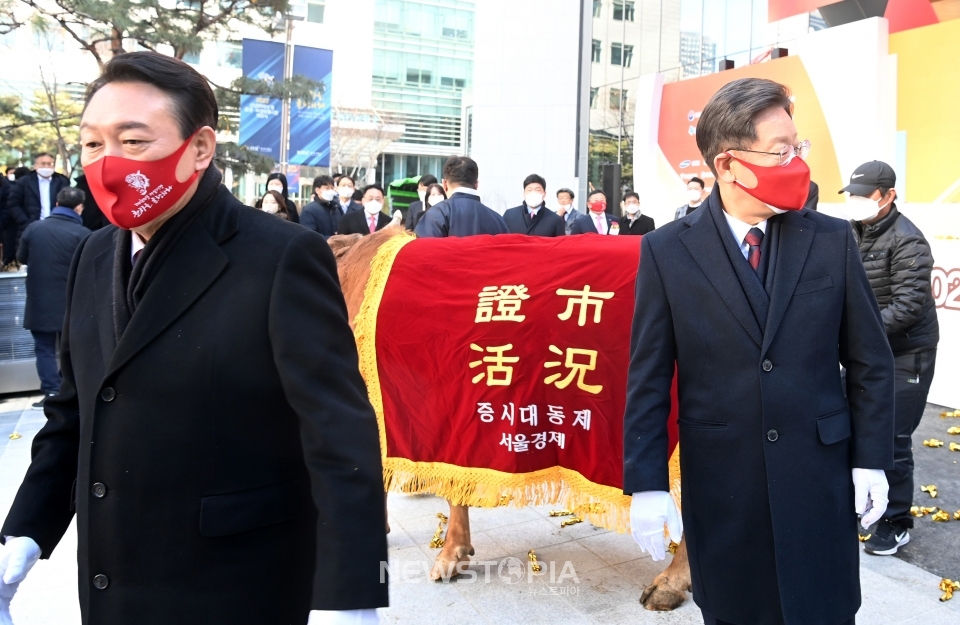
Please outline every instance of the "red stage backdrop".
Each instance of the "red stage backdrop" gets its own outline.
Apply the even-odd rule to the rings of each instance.
[[[464,504],[485,506],[556,503],[585,515],[598,525],[626,531],[629,499],[622,495],[622,429],[640,237],[589,236],[546,238],[511,235],[419,240],[403,234],[387,241],[376,256],[356,327],[363,371],[380,422],[386,487],[407,492],[432,492]],[[670,448],[676,447],[676,429],[672,424]]]

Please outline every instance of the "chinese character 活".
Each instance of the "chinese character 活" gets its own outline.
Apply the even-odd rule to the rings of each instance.
[[[529,299],[526,285],[505,285],[498,288],[494,286],[484,287],[479,295],[479,301],[475,319],[475,323],[495,321],[507,321],[522,322],[526,316],[518,314],[523,300]],[[494,314],[494,302],[497,302],[496,314]]]
[[[494,421],[494,411],[490,402],[478,402],[477,414],[479,415],[482,422],[488,423]]]
[[[557,425],[563,425],[563,419],[566,417],[563,411],[563,407],[557,406],[548,405],[548,411],[547,416],[550,422],[551,423]]]
[[[548,361],[543,366],[548,369],[558,367],[562,364],[570,371],[564,379],[562,373],[553,373],[544,379],[545,384],[553,384],[561,390],[570,385],[574,377],[577,377],[577,387],[591,394],[598,394],[603,389],[603,385],[590,385],[585,382],[585,376],[587,371],[595,370],[598,352],[594,350],[589,350],[574,348],[567,348],[565,364],[558,361]],[[549,345],[550,351],[559,355],[563,355],[562,351],[554,345]],[[585,363],[577,362],[576,356],[586,356],[589,361]]]
[[[586,285],[582,291],[566,289],[557,289],[556,294],[560,296],[569,297],[565,311],[557,316],[559,319],[564,321],[568,320],[572,317],[575,306],[579,306],[578,326],[584,326],[585,324],[589,305],[594,307],[594,314],[593,319],[594,323],[600,323],[603,300],[611,299],[615,294],[612,292],[590,292],[590,285]]]
[[[536,405],[532,405],[520,408],[520,419],[521,423],[528,423],[532,426],[536,428],[538,420],[538,413]],[[523,416],[526,411],[527,416]]]
[[[590,430],[591,412],[589,409],[584,410],[574,411],[576,417],[573,423],[573,427],[574,426],[580,425],[583,429],[588,431]]]
[[[486,385],[491,386],[509,386],[512,380],[513,366],[506,366],[506,363],[519,363],[519,356],[506,356],[505,353],[513,348],[512,343],[503,346],[487,347],[486,352],[493,355],[469,363],[470,368],[478,367],[483,363],[488,363],[485,373],[479,373],[472,378],[472,382],[476,384],[486,377]],[[471,342],[470,349],[475,351],[484,352],[483,348]]]

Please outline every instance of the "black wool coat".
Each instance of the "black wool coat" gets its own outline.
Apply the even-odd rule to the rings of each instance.
[[[705,612],[738,625],[834,625],[852,617],[860,607],[859,546],[851,469],[891,469],[893,465],[894,383],[893,357],[848,223],[804,209],[769,219],[768,230],[779,227],[779,245],[771,246],[766,286],[762,284],[741,253],[724,217],[717,189],[698,211],[642,237],[624,427],[624,492],[668,491],[667,424],[675,365],[678,378],[682,514],[690,561],[694,600]],[[839,363],[847,367],[847,401],[842,386]]]
[[[63,326],[66,303],[67,281],[74,252],[90,231],[82,225],[80,219],[54,213],[44,220],[30,223],[22,235],[17,251],[17,261],[28,266],[26,282],[27,296],[23,327],[29,330],[43,332],[60,332]],[[70,210],[61,208],[56,210]]]
[[[342,610],[387,606],[387,585],[380,582],[380,562],[386,560],[385,515],[377,424],[359,371],[356,349],[331,252],[319,234],[242,205],[221,185],[206,208],[184,231],[150,285],[117,344],[112,303],[115,247],[132,235],[110,226],[89,236],[75,255],[70,275],[67,316],[61,351],[63,383],[60,395],[46,403],[47,422],[33,442],[33,460],[0,534],[34,538],[49,558],[77,510],[80,609],[85,624],[168,625],[172,623],[305,625],[309,609]]]
[[[313,201],[307,204],[303,209],[300,215],[300,225],[317,232],[322,235],[325,239],[336,234],[337,226],[343,213],[332,202],[326,202],[315,196]]]
[[[655,222],[651,217],[644,215],[639,215],[632,223],[627,215],[623,215],[617,220],[620,226],[620,235],[643,235],[653,231],[655,228]]]
[[[41,215],[42,205],[40,196],[39,175],[35,170],[15,182],[7,197],[6,208],[8,219],[18,224],[21,233],[28,223],[39,220]],[[49,187],[50,201],[49,205],[51,209],[56,205],[56,197],[60,190],[70,186],[69,178],[61,174],[53,173]]]
[[[565,221],[542,204],[534,219],[530,219],[529,210],[526,204],[506,210],[503,216],[510,233],[552,237],[565,235]]]

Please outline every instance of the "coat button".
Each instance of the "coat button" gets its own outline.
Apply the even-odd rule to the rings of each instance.
[[[772,429],[767,432],[767,437],[770,442],[774,442],[777,441],[779,436],[777,431],[774,429]]]
[[[95,588],[99,590],[103,590],[107,588],[109,584],[109,580],[107,576],[103,574],[98,574],[93,577],[93,584]]]
[[[763,371],[768,372],[770,372],[773,368],[773,363],[768,359],[767,359],[762,362],[762,367]]]
[[[101,395],[102,400],[106,402],[110,402],[114,400],[116,396],[115,390],[111,387],[107,387],[102,390]]]
[[[106,497],[107,490],[106,486],[102,483],[98,482],[93,484],[92,488],[92,492],[95,497],[100,498]]]

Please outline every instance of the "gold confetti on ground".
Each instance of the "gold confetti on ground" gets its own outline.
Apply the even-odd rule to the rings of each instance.
[[[937,439],[929,439],[923,440],[923,446],[934,448],[938,448],[943,446],[944,442]]]
[[[564,521],[560,523],[561,528],[570,526],[576,524],[583,522],[579,517],[574,517]]]
[[[668,553],[675,555],[679,546],[679,544],[675,542],[671,541],[666,549],[670,552]]]
[[[570,510],[552,510],[547,514],[551,517],[558,517],[573,516],[574,512]]]
[[[949,513],[943,510],[940,510],[932,515],[931,514],[931,519],[936,522],[946,522],[950,520],[950,516]]]
[[[953,598],[954,591],[960,590],[960,581],[954,581],[944,577],[941,581],[939,586],[940,590],[944,592],[940,599],[941,602],[947,601]]]
[[[528,559],[531,564],[531,570],[535,573],[540,573],[542,570],[542,565],[538,563],[537,557],[534,550],[530,550],[528,553]]]
[[[949,446],[949,450],[952,451],[960,451],[960,444],[952,442],[950,442]]]
[[[442,513],[436,513],[439,520],[438,527],[429,545],[432,548],[443,548],[445,541],[441,536],[444,526],[448,521],[448,517]]]
[[[960,417],[960,410],[952,410],[954,411],[949,411],[941,413],[940,416],[942,418],[956,417]]]
[[[22,435],[17,432],[13,432],[13,433],[9,435],[9,439],[12,440],[17,440],[23,437],[22,436]]]
[[[923,492],[927,492],[932,498],[937,498],[938,494],[937,488],[935,484],[931,484],[926,486],[921,486],[920,490]]]
[[[953,435],[960,435],[960,427],[953,426],[955,427],[952,427],[948,428],[947,433]]]
[[[872,536],[872,534],[868,534],[864,535],[860,534],[862,535],[859,535],[859,542],[863,543],[869,540]]]
[[[915,517],[919,518],[935,512],[939,509],[936,507],[928,507],[912,506],[910,509],[910,514]]]
[[[957,510],[959,511],[954,512],[953,516],[954,520],[956,520],[960,521],[960,510]]]

